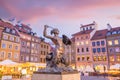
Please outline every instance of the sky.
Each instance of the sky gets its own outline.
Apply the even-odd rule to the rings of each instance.
[[[43,36],[43,31],[44,25],[48,25],[59,29],[60,31],[60,37],[62,34],[66,34],[69,38],[73,34],[80,31],[80,25],[83,24],[83,25],[86,24],[92,23],[94,20],[98,25],[99,29],[103,29],[107,28],[107,23],[110,23],[112,27],[116,27],[120,26],[120,0],[0,0],[0,18],[7,20],[14,17],[17,19],[15,20],[22,20],[22,23],[29,24],[30,24],[30,26],[33,30],[33,31],[37,33],[38,36]],[[49,28],[48,33],[50,30]]]

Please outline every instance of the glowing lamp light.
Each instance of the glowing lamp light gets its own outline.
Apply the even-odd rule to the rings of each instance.
[[[27,74],[27,73],[26,69],[22,69],[22,73],[23,75]]]

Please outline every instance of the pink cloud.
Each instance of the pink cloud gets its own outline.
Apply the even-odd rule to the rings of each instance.
[[[9,17],[14,16],[15,16],[19,19],[23,19],[25,21],[30,22],[28,21],[32,22],[32,21],[34,22],[38,20],[39,19],[48,18],[50,16],[55,16],[60,19],[72,19],[87,18],[93,16],[104,16],[102,15],[108,16],[104,14],[100,14],[102,13],[102,10],[99,14],[99,9],[106,9],[117,6],[118,7],[120,7],[120,0],[101,0],[103,1],[99,0],[62,0],[58,1],[54,0],[48,1],[50,0],[18,0],[20,1],[14,0],[9,1],[5,0],[1,0],[3,1],[0,1],[0,5],[12,16]]]

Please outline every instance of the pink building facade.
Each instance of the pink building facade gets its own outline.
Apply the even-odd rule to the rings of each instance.
[[[76,61],[76,66],[78,70],[80,69],[84,69],[83,70],[88,66],[92,67],[92,56],[91,43],[91,39],[95,32],[96,32],[97,28],[97,25],[94,21],[93,23],[85,25],[81,25],[80,30],[80,32],[73,34],[73,36],[75,39],[75,47]]]

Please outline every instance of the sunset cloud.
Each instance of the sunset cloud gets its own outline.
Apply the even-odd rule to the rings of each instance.
[[[116,24],[117,21],[116,20],[119,20],[120,18],[119,13],[120,15],[120,0],[0,0],[0,17],[3,18],[7,19],[5,18],[15,17],[19,20],[22,20],[26,22],[31,24],[35,24],[35,26],[46,23],[47,24],[56,24],[54,23],[61,25],[63,22],[63,26],[75,25],[78,25],[78,23],[83,22],[81,23],[87,22],[85,23],[92,21],[90,20],[95,20],[99,22],[97,23],[106,22],[107,18],[110,22],[112,18],[114,24],[114,20]],[[111,17],[112,15],[114,18],[114,19]],[[103,18],[103,22],[102,19],[102,17]],[[69,25],[68,24],[69,22]]]

